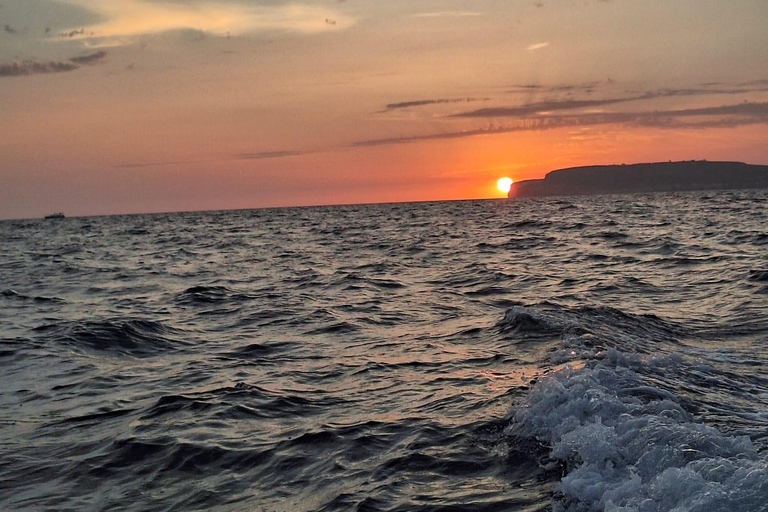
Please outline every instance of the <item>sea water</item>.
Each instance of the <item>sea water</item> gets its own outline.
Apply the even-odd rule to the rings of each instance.
[[[1,510],[511,511],[768,511],[768,191],[726,192],[320,207],[12,221],[0,222],[0,506]]]

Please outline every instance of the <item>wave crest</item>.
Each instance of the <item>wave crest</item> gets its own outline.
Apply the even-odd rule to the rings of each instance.
[[[44,333],[46,337],[56,340],[68,346],[78,349],[138,357],[149,357],[177,350],[187,343],[180,339],[181,332],[160,322],[140,319],[114,319],[99,321],[71,322],[45,325],[34,329],[40,333]]]
[[[768,494],[768,461],[761,459],[748,436],[726,436],[714,428],[695,422],[672,393],[643,384],[631,369],[613,366],[607,361],[577,370],[569,368],[554,372],[537,383],[522,404],[514,410],[505,433],[513,438],[534,439],[550,448],[550,458],[566,464],[567,473],[561,480],[556,510],[582,511],[601,510],[618,512],[711,511],[726,510],[747,512],[761,509]]]

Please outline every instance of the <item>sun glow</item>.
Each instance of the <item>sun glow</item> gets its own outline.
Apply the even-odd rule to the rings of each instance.
[[[509,192],[513,183],[513,180],[507,177],[502,177],[504,178],[500,178],[497,182],[497,188],[502,192],[506,194]]]

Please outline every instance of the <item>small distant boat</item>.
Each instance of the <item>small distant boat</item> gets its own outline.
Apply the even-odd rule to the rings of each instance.
[[[55,213],[47,215],[43,218],[48,219],[64,219],[65,217],[65,215],[64,214],[59,212],[60,213]]]

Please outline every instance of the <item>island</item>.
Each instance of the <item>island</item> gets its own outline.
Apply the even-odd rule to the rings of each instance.
[[[550,172],[542,179],[520,181],[513,184],[508,194],[508,198],[542,197],[546,196],[624,194],[705,190],[746,189],[768,188],[768,165],[754,165],[738,162],[680,161],[675,162],[649,163],[577,167],[557,170]]]

